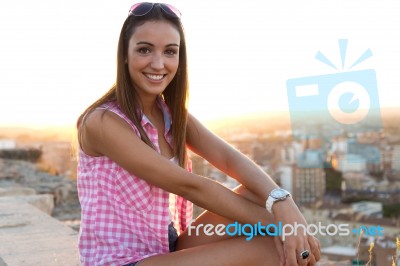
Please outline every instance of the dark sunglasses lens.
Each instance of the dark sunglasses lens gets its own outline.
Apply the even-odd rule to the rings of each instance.
[[[179,18],[181,17],[181,13],[178,9],[171,5],[167,4],[160,4],[160,6],[164,12],[168,14],[170,16]]]
[[[130,15],[139,16],[143,16],[147,14],[153,7],[153,3],[143,2],[145,3],[139,3],[132,6],[129,12]]]

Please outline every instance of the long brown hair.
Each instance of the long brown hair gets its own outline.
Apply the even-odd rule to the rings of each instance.
[[[105,103],[111,101],[116,101],[123,112],[128,116],[138,129],[140,133],[142,141],[154,149],[154,146],[147,135],[140,123],[143,115],[143,111],[142,104],[137,92],[132,84],[127,65],[124,60],[127,58],[129,44],[129,40],[136,28],[148,21],[163,20],[170,22],[176,27],[180,35],[179,62],[177,73],[161,95],[171,112],[172,120],[173,152],[178,159],[180,167],[186,167],[187,152],[186,149],[186,131],[188,115],[187,109],[188,89],[187,57],[185,37],[182,23],[180,19],[168,16],[164,14],[159,5],[154,5],[153,9],[147,14],[143,16],[128,16],[122,27],[119,38],[117,54],[117,64],[116,83],[99,99],[92,104],[82,113],[78,119],[78,130],[83,121],[84,117],[96,108]],[[78,131],[78,139],[81,140],[80,133]]]

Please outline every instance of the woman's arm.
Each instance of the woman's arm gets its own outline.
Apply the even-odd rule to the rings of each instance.
[[[251,160],[243,154],[211,132],[206,128],[196,119],[190,114],[188,124],[188,147],[194,152],[205,159],[221,171],[232,177],[251,191],[261,199],[266,200],[269,194],[269,192],[278,187],[274,181],[257,165]]]
[[[271,216],[267,217],[265,209],[245,199],[218,183],[207,178],[191,173],[171,162],[147,145],[134,133],[129,125],[122,119],[110,111],[96,110],[87,116],[85,123],[81,129],[82,137],[81,146],[84,151],[93,156],[99,156],[103,155],[108,157],[132,174],[141,178],[152,184],[165,190],[174,193],[183,197],[202,207],[227,218],[244,223],[256,223],[259,221],[266,223],[271,222]]]
[[[192,116],[189,116],[188,127],[188,144],[191,150],[207,160],[216,167],[238,181],[265,202],[269,194],[277,185],[264,171],[251,160],[205,128],[201,123]],[[300,229],[297,235],[286,236],[284,245],[287,265],[295,265],[300,252],[307,249],[319,259],[319,243],[315,238],[305,235]],[[307,225],[305,219],[291,197],[285,199],[287,200],[275,202],[272,208],[274,223],[282,222],[283,225],[288,224],[292,225],[297,224]],[[242,212],[247,212],[243,208]]]

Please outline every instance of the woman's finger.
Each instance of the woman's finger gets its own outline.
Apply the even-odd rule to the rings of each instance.
[[[309,236],[308,238],[308,242],[310,246],[310,250],[312,254],[315,258],[316,261],[319,261],[320,257],[320,245],[318,239],[313,236]]]
[[[307,242],[305,242],[303,246],[303,248],[297,250],[297,255],[298,265],[306,266],[309,263],[311,255],[310,248]]]
[[[316,264],[316,260],[314,256],[311,254],[308,262],[307,266],[314,266]]]
[[[304,250],[298,246],[301,246],[300,245],[298,240],[296,236],[292,236],[294,237],[289,237],[285,239],[284,246],[285,255],[286,263],[287,266],[291,266],[306,265],[305,263],[304,265],[304,261],[300,261],[299,257],[300,253],[299,254],[298,250]],[[302,248],[304,246],[302,245],[301,245]]]
[[[285,265],[285,255],[284,250],[283,243],[280,239],[279,237],[274,237],[274,241],[276,249],[280,258],[280,265],[283,266]]]

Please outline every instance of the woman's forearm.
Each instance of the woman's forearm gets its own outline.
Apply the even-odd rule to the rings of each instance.
[[[264,207],[256,203],[246,199],[217,182],[205,178],[194,188],[185,194],[186,198],[195,204],[212,212],[232,220],[242,223],[256,224],[256,223],[260,222],[264,224],[272,223],[274,220],[271,214],[268,213]],[[203,195],[209,195],[206,197]]]
[[[268,174],[264,172],[261,168],[250,159],[238,151],[232,148],[232,150],[228,152],[227,159],[226,169],[222,170],[227,174],[238,181],[262,200],[265,202],[269,194],[274,188],[278,187],[277,185]]]

